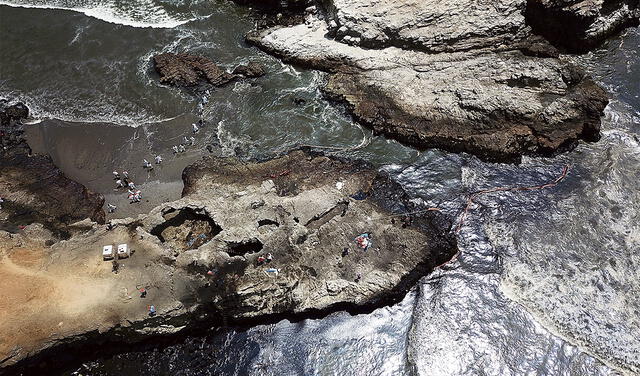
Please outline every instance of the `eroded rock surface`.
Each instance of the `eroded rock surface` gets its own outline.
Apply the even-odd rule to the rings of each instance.
[[[628,26],[638,26],[640,19],[640,1],[636,0],[528,0],[526,14],[529,25],[533,27],[535,32],[546,37],[550,41],[571,51],[585,51],[595,47],[607,37]]]
[[[567,45],[549,36],[549,41],[536,34],[538,27],[549,22],[548,14],[534,10],[533,4],[539,1],[547,12],[562,2],[562,9],[581,20],[583,26],[565,29],[565,41],[581,39],[595,44],[622,27],[638,21],[637,1],[604,2],[600,1],[566,2],[516,0],[444,2],[408,0],[332,0],[319,3],[321,11],[308,12],[305,22],[294,26],[268,28],[248,35],[247,39],[261,48],[290,62],[331,72],[325,91],[332,98],[345,102],[355,118],[378,132],[420,148],[436,147],[452,151],[470,152],[486,160],[517,161],[522,154],[549,155],[571,149],[580,140],[593,141],[599,139],[600,117],[608,101],[606,93],[577,67],[561,56],[553,44],[563,48]],[[560,28],[565,22],[557,18],[552,24]]]
[[[207,158],[184,171],[185,189],[183,199],[159,206],[140,218],[112,221],[116,228],[95,225],[88,230],[49,247],[51,234],[39,225],[28,226],[23,234],[0,233],[3,248],[0,254],[0,283],[12,283],[13,288],[0,290],[0,299],[17,303],[0,306],[0,331],[12,333],[0,345],[0,357],[6,367],[41,352],[41,357],[30,359],[15,366],[37,365],[40,360],[57,361],[56,349],[90,349],[90,345],[101,341],[134,342],[148,337],[224,323],[250,323],[323,314],[339,309],[371,308],[400,299],[416,280],[456,253],[455,239],[449,232],[451,221],[437,210],[398,216],[393,213],[415,212],[418,208],[397,184],[364,163],[353,163],[297,151],[283,157],[259,163],[242,163],[234,159]],[[102,261],[102,245],[128,243],[133,252],[130,258],[119,261],[116,275],[112,261]],[[356,246],[354,238],[363,233],[369,233],[373,242],[366,251]],[[259,264],[257,258],[272,253],[273,260]],[[158,313],[154,318],[148,315],[148,305],[154,305]],[[139,288],[147,289],[146,297],[140,298]]]
[[[265,74],[264,68],[258,63],[253,62],[236,67],[233,73],[227,72],[207,57],[199,56],[183,53],[178,54],[170,53],[163,53],[153,57],[154,66],[160,77],[160,82],[166,84],[180,87],[191,88],[201,85],[211,85],[215,87],[222,86],[234,80],[240,76],[249,77],[258,77]]]
[[[418,147],[437,147],[455,152],[466,151],[489,160],[515,160],[522,154],[548,154],[574,146],[578,139],[597,140],[599,136],[600,116],[608,101],[604,91],[576,67],[556,58],[529,56],[518,50],[495,52],[486,50],[431,54],[391,47],[380,50],[363,49],[326,38],[327,29],[324,22],[319,21],[312,24],[269,30],[252,39],[265,49],[288,60],[333,72],[325,88],[330,97],[346,102],[357,119],[380,133]]]
[[[69,179],[53,163],[49,156],[39,155],[31,155],[31,150],[23,138],[23,126],[21,121],[28,116],[28,109],[22,104],[4,105],[0,110],[0,137],[2,149],[0,153],[0,196],[4,201],[0,206],[0,229],[15,232],[21,226],[36,222],[42,223],[57,235],[64,237],[69,235],[66,227],[75,222],[88,218],[103,224],[106,215],[103,210],[104,198],[100,195],[90,191],[81,184]]]

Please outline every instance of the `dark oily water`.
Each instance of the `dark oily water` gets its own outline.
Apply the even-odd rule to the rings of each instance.
[[[566,179],[557,187],[531,192],[503,192],[480,197],[459,236],[461,256],[424,280],[399,304],[354,317],[340,311],[323,319],[262,325],[246,330],[218,329],[201,338],[187,338],[179,344],[92,361],[70,370],[67,374],[116,375],[160,374],[197,375],[330,375],[385,375],[408,374],[435,375],[604,375],[639,372],[639,256],[640,86],[639,32],[633,29],[580,61],[614,94],[603,123],[603,140],[553,159],[527,159],[519,166],[483,163],[472,157],[433,151],[421,153],[378,137],[366,148],[346,154],[382,165],[418,200],[457,215],[465,203],[465,193],[496,186],[537,185],[557,178],[565,164],[572,166]],[[291,67],[244,45],[242,37],[253,25],[245,10],[223,1],[0,0],[32,8],[0,7],[0,95],[24,100],[42,121],[28,130],[35,149],[49,153],[67,174],[105,194],[111,190],[109,175],[113,168],[126,168],[138,175],[146,188],[174,184],[179,193],[179,174],[183,166],[207,152],[203,146],[218,142],[220,154],[265,155],[300,143],[334,146],[358,145],[364,132],[322,98],[318,90],[324,75]],[[214,91],[205,112],[210,125],[197,135],[197,146],[180,156],[171,157],[168,150],[189,132],[197,101],[181,92],[158,85],[149,63],[150,56],[161,51],[202,53],[229,68],[252,59],[265,64],[269,73],[264,78],[239,82]],[[142,175],[140,160],[156,153],[166,154],[165,166],[150,175]],[[305,104],[295,105],[293,98],[304,98]]]

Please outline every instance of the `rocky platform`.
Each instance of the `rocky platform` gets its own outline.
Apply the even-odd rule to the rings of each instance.
[[[14,104],[2,103],[0,109],[0,176],[0,197],[4,202],[0,203],[0,230],[15,232],[22,226],[35,222],[41,223],[58,237],[64,238],[71,235],[66,229],[70,224],[88,218],[104,224],[105,214],[103,210],[104,198],[100,195],[90,191],[81,184],[69,179],[53,163],[50,157],[43,155],[33,155],[23,136],[22,120],[28,117],[28,108],[20,103]]]
[[[236,160],[210,157],[184,170],[183,178],[185,185],[183,199],[160,206],[137,218],[113,221],[113,228],[88,222],[68,240],[57,242],[50,232],[36,223],[17,235],[1,231],[0,276],[0,331],[6,334],[0,344],[0,361],[7,371],[65,361],[65,354],[78,354],[79,349],[99,355],[103,343],[119,344],[111,349],[149,338],[225,324],[262,323],[284,318],[296,319],[323,315],[336,310],[367,310],[399,300],[419,278],[450,258],[457,251],[450,220],[438,211],[422,211],[404,216],[393,215],[420,210],[398,185],[364,163],[346,161],[296,151],[282,157],[262,162],[243,163]],[[133,252],[130,258],[119,260],[116,274],[112,261],[102,261],[102,245],[127,243]],[[356,245],[354,238],[362,233],[371,233],[372,245],[365,251]],[[271,262],[259,264],[257,258],[268,253],[274,255]],[[158,314],[152,318],[148,314],[149,305],[154,305]],[[146,288],[147,296],[140,298],[139,288]],[[269,268],[278,269],[278,274],[267,272]]]
[[[502,0],[488,4],[475,1],[373,0],[329,0],[308,8],[304,23],[292,26],[278,26],[259,30],[246,36],[248,41],[286,61],[331,72],[325,91],[329,97],[345,103],[356,119],[380,133],[420,148],[436,147],[456,152],[470,152],[486,160],[517,161],[523,154],[548,155],[571,149],[579,140],[596,141],[599,137],[600,117],[608,101],[606,92],[559,52],[572,45],[575,50],[594,45],[624,26],[636,24],[640,15],[637,1],[570,1]],[[537,34],[551,18],[554,27]],[[578,20],[565,29],[561,27],[572,16]],[[549,16],[563,11],[565,16]]]

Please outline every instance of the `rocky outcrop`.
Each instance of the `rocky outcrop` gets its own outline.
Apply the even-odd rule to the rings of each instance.
[[[0,111],[0,142],[2,146],[0,153],[0,196],[4,201],[0,206],[0,230],[15,232],[22,226],[36,222],[41,223],[59,237],[69,237],[68,225],[87,218],[103,223],[106,215],[103,210],[104,198],[100,195],[90,191],[82,185],[66,177],[53,163],[49,156],[31,155],[31,151],[23,137],[23,127],[21,120],[28,116],[28,109],[22,103],[9,106],[5,105]]]
[[[258,77],[265,74],[264,68],[258,63],[252,62],[246,65],[241,65],[235,68],[234,73],[229,73],[220,67],[210,59],[205,57],[186,54],[163,53],[153,57],[154,66],[157,72],[160,76],[160,83],[181,87],[192,88],[202,85],[211,85],[215,87],[222,86],[234,80],[240,76],[249,77]]]
[[[327,1],[328,25],[336,39],[345,43],[378,49],[392,46],[408,49],[432,52],[447,52],[508,45],[526,38],[527,30],[523,13],[525,2],[521,0],[500,0],[489,4],[472,0],[454,0],[436,1],[414,0],[333,0]]]
[[[501,161],[518,161],[521,155],[550,155],[571,149],[579,140],[594,141],[599,138],[600,118],[608,101],[606,93],[577,67],[561,56],[555,47],[532,30],[531,25],[536,17],[525,0],[501,0],[489,6],[472,1],[441,2],[410,0],[334,0],[321,2],[322,11],[308,10],[304,24],[266,28],[247,35],[248,41],[287,61],[332,73],[324,89],[329,97],[345,103],[356,119],[379,133],[419,148],[436,147],[451,151],[472,153],[486,160]],[[614,14],[635,14],[634,4],[621,2],[598,8],[601,20]],[[615,29],[602,27],[603,33],[585,34],[584,39],[594,41]],[[597,2],[582,2],[583,8],[595,9]]]
[[[528,23],[536,33],[542,35],[551,42],[572,52],[583,52],[595,47],[606,38],[626,27],[639,25],[640,19],[640,1],[636,0],[528,0],[525,14]]]
[[[251,41],[287,60],[332,72],[324,91],[331,97],[346,102],[355,118],[380,133],[420,148],[436,147],[455,152],[469,152],[487,160],[517,160],[521,154],[550,154],[574,146],[578,139],[598,140],[601,113],[608,101],[606,93],[575,66],[556,58],[531,56],[518,50],[497,51],[484,50],[431,54],[390,47],[380,50],[363,49],[326,38],[327,30],[324,22],[318,21],[312,24],[270,30],[249,37]]]
[[[7,245],[0,256],[0,283],[16,285],[4,299],[16,304],[4,305],[0,331],[9,333],[0,345],[0,356],[4,366],[15,365],[12,369],[60,361],[59,355],[82,349],[100,353],[101,347],[92,345],[103,342],[129,343],[155,336],[231,323],[262,323],[283,318],[317,317],[336,310],[367,310],[399,300],[419,278],[450,258],[456,251],[456,243],[450,231],[451,221],[438,211],[419,210],[399,186],[383,174],[360,162],[350,162],[297,151],[279,158],[259,163],[243,163],[234,159],[208,158],[184,170],[185,196],[180,200],[162,205],[139,218],[113,221],[114,229],[98,226],[48,247],[49,233],[37,225],[27,227],[23,234],[0,233],[0,240]],[[102,261],[102,245],[127,243],[133,252],[130,258],[118,260],[117,275],[112,261]],[[372,243],[367,250],[357,247],[354,237],[369,232]],[[147,312],[150,305],[155,305],[158,314],[151,318]],[[270,253],[273,261],[260,263],[258,258]],[[148,292],[144,298],[139,297],[141,287]],[[30,279],[24,286],[20,278]],[[78,289],[92,292],[83,295]]]
[[[266,74],[264,67],[260,64],[255,62],[251,62],[244,65],[240,65],[236,67],[233,71],[233,75],[238,75],[250,78],[260,77]]]

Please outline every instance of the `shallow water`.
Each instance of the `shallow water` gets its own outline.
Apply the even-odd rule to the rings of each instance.
[[[568,164],[570,173],[558,186],[538,191],[493,194],[479,197],[458,237],[462,254],[454,261],[421,281],[400,304],[355,317],[339,311],[323,319],[258,326],[248,330],[218,329],[203,338],[191,338],[167,348],[126,353],[85,363],[67,373],[106,375],[168,374],[343,375],[519,375],[523,374],[602,375],[640,373],[640,264],[640,144],[640,34],[636,28],[612,40],[596,52],[577,58],[614,96],[603,120],[602,139],[556,158],[526,158],[521,165],[487,164],[472,157],[433,150],[422,153],[376,136],[368,147],[348,155],[368,159],[391,173],[413,196],[458,216],[468,193],[494,186],[536,185],[554,180]],[[148,59],[159,51],[193,51],[210,56],[227,68],[252,59],[267,65],[267,77],[240,82],[215,91],[205,112],[211,126],[203,130],[188,156],[168,157],[166,170],[139,178],[146,182],[176,184],[181,166],[205,153],[204,144],[219,142],[221,154],[262,155],[301,143],[321,145],[358,145],[364,133],[338,108],[324,101],[318,89],[325,75],[290,67],[243,44],[242,35],[253,26],[246,10],[222,1],[139,1],[137,7],[154,11],[132,13],[110,1],[65,1],[62,7],[78,10],[30,9],[0,6],[0,37],[2,41],[0,96],[17,96],[35,109],[35,117],[44,120],[30,128],[30,140],[52,155],[65,172],[100,191],[112,168],[136,169],[142,156],[166,152],[175,140],[187,133],[198,101],[183,93],[157,84]],[[63,2],[16,0],[12,3],[58,5]],[[84,8],[107,9],[110,16],[95,16]],[[305,105],[294,105],[292,98],[305,98]],[[104,158],[91,155],[97,149]]]

